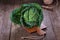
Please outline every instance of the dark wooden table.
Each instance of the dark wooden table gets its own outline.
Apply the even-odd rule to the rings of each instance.
[[[30,34],[27,32],[21,27],[17,25],[14,25],[10,20],[10,14],[12,11],[14,9],[20,6],[19,5],[19,4],[12,5],[10,4],[0,4],[0,40],[32,40],[30,39],[21,39],[21,37],[32,36],[30,35],[37,36],[38,36],[36,33]],[[46,33],[47,32],[46,36],[42,39],[41,40],[60,40],[60,12],[59,14],[60,10],[60,7],[55,8],[53,11],[51,11],[44,9],[43,8],[44,20],[43,21],[44,23],[47,27]],[[33,39],[35,40],[39,40],[41,39]]]

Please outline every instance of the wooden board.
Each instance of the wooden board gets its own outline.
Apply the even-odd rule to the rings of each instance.
[[[56,33],[55,37],[56,35],[56,40],[60,40],[60,5],[58,8],[54,8],[54,10],[50,15],[50,16],[52,23],[52,25],[53,27],[55,35]]]
[[[49,14],[53,12],[47,10],[43,10],[44,18],[44,23],[47,27],[47,31],[46,38],[44,39],[49,40],[56,40],[55,37],[55,36],[52,26]]]
[[[22,26],[14,25],[15,24],[11,23],[10,18],[10,16],[9,18],[11,11],[12,13],[12,10],[20,6],[16,4],[17,5],[13,5],[9,4],[5,5],[4,4],[0,6],[1,10],[3,11],[0,11],[0,21],[1,19],[0,24],[0,40],[32,40],[30,39],[21,39],[21,37],[33,36],[31,35],[36,36],[42,37],[35,33],[31,34],[30,34],[21,27]],[[33,39],[36,40],[56,40],[55,37],[56,39],[55,34],[52,27],[53,27],[52,24],[51,16],[49,15],[53,12],[43,9],[44,18],[43,22],[47,27],[46,33],[47,32],[46,36],[42,39]],[[1,7],[2,7],[3,8],[1,8]]]
[[[2,29],[3,19],[3,10],[0,9],[0,40],[2,40],[2,31],[1,33]],[[0,8],[1,8],[1,7],[0,6]]]
[[[9,11],[7,11],[8,9],[9,8],[5,5],[0,5],[1,12],[0,10],[1,13],[2,11],[1,15],[2,14],[1,16],[3,17],[0,17],[1,19],[0,31],[0,35],[1,39],[0,40],[9,40],[10,29],[11,23],[9,16]]]

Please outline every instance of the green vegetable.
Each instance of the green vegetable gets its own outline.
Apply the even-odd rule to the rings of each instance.
[[[21,7],[14,10],[12,12],[10,16],[12,22],[14,22],[16,24],[23,25],[28,28],[32,28],[34,26],[38,26],[39,27],[40,26],[43,19],[43,17],[42,10],[40,5],[36,3],[31,3],[29,4],[22,4]]]

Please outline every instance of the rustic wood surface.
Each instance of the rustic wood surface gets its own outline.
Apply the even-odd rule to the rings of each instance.
[[[20,6],[16,4],[15,5],[7,4],[0,4],[0,40],[32,40],[30,39],[21,39],[21,37],[33,36],[31,35],[36,36],[42,37],[35,33],[31,34],[30,34],[21,27],[17,25],[14,25],[10,20],[10,14],[12,11],[14,9]],[[43,22],[47,27],[46,33],[47,31],[47,33],[45,37],[41,39],[33,39],[36,40],[60,40],[60,12],[59,14],[60,10],[59,11],[60,7],[57,8],[52,11],[48,11],[50,10],[43,9],[44,18]]]

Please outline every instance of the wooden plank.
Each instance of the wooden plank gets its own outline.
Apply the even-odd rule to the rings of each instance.
[[[3,10],[0,9],[0,40],[2,40],[2,35],[1,30],[3,22],[2,18],[3,20]],[[0,6],[0,8],[1,8],[1,7]]]
[[[4,5],[3,11],[2,16],[3,14],[3,18],[2,22],[3,20],[2,24],[3,23],[1,27],[1,40],[9,40],[9,35],[10,37],[9,33],[10,35],[10,30],[11,22],[9,16],[9,12],[11,12],[7,10],[9,10],[8,6]],[[0,6],[2,7],[1,4]]]
[[[0,40],[1,40],[2,34],[1,36],[1,32],[2,22],[2,17],[0,12]]]
[[[53,32],[51,21],[49,15],[51,12],[52,11],[44,10],[43,9],[44,17],[45,17],[44,20],[45,20],[44,23],[47,27],[47,34],[45,40],[56,40],[55,37],[54,30]]]
[[[50,14],[51,18],[50,16],[52,22],[53,28],[56,35],[56,39],[59,40],[60,40],[60,5],[59,7],[54,9],[53,14]]]

